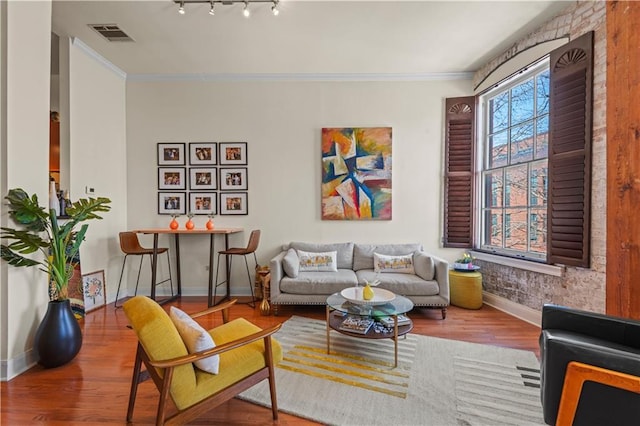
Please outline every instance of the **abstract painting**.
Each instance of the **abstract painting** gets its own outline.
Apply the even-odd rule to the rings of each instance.
[[[370,128],[322,128],[322,220],[391,220],[392,216],[392,127],[372,127]]]

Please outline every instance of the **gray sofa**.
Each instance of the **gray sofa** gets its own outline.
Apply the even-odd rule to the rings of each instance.
[[[276,316],[280,305],[305,304],[325,304],[327,296],[357,284],[364,285],[366,281],[380,280],[379,288],[383,288],[411,299],[415,306],[441,309],[443,320],[446,316],[446,310],[449,303],[449,266],[447,261],[423,252],[420,244],[382,244],[378,245],[351,243],[318,243],[292,242],[270,261],[271,280],[270,289],[271,303]],[[298,260],[294,253],[301,250],[307,252],[337,252],[337,272],[324,272],[292,271],[292,263]],[[412,254],[415,273],[402,273],[390,272],[378,273],[374,271],[374,253],[381,255],[399,256]]]

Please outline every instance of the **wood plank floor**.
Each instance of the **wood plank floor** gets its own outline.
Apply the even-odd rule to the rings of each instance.
[[[126,424],[125,418],[136,344],[137,340],[133,332],[126,327],[127,321],[122,309],[114,309],[112,304],[87,314],[82,324],[84,339],[80,353],[72,362],[62,367],[47,370],[37,366],[8,382],[1,382],[1,425],[49,424],[54,425]],[[410,313],[415,325],[413,332],[419,334],[533,351],[539,357],[538,338],[540,329],[486,305],[478,310],[467,310],[450,306],[446,320],[440,320],[440,310],[416,309]],[[234,399],[210,411],[193,424],[256,425],[310,425],[317,424],[282,412],[277,422],[272,421],[269,409]],[[246,305],[238,305],[232,309],[231,318],[244,317],[263,328],[284,321],[293,315],[324,319],[324,306],[284,307],[277,317],[260,315],[258,309],[252,309]],[[150,424],[154,423],[158,392],[150,381],[139,386],[133,425]],[[184,297],[173,303],[188,313],[206,309],[206,297]],[[215,326],[212,322],[202,324],[207,328]]]

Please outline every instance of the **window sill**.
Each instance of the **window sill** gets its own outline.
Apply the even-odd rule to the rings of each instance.
[[[485,253],[486,252],[470,251],[472,256],[479,260],[502,265],[553,276],[561,277],[564,275],[565,267],[561,266],[551,265],[517,259]]]

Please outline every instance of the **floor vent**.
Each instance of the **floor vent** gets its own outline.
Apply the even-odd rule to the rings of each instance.
[[[100,34],[109,41],[114,42],[133,42],[134,40],[128,35],[116,24],[90,24],[89,26],[94,30]]]

